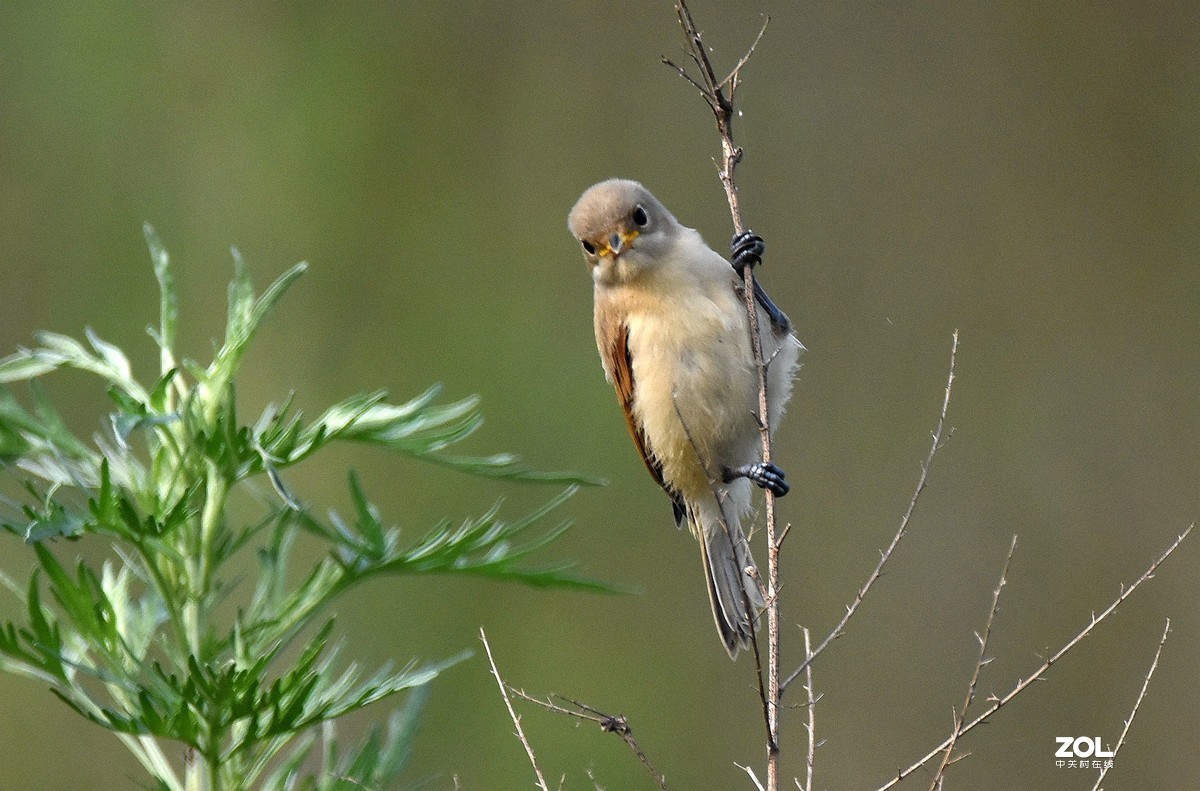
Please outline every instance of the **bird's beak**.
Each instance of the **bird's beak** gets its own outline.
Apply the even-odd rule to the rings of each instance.
[[[630,246],[633,241],[639,234],[637,230],[626,232],[615,232],[610,235],[606,244],[601,247],[598,254],[602,257],[611,254],[614,258],[620,255],[624,250]]]

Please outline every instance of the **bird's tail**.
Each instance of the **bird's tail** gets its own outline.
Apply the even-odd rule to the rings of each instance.
[[[742,531],[738,514],[725,503],[719,510],[714,502],[711,507],[703,507],[695,510],[692,515],[701,548],[701,553],[713,615],[721,639],[730,657],[735,659],[739,650],[750,644],[758,613],[765,605],[759,586],[756,567],[750,551],[748,539]]]

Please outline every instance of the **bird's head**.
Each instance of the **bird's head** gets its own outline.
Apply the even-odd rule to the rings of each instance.
[[[610,179],[594,185],[585,191],[568,214],[568,228],[581,245],[586,260],[596,280],[609,285],[631,281],[651,267],[667,253],[675,240],[680,226],[668,210],[641,184],[632,180]]]

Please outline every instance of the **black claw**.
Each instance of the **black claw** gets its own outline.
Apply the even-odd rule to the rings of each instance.
[[[754,267],[761,263],[765,247],[763,239],[748,229],[734,236],[731,242],[731,255],[733,267],[740,273],[747,266]]]
[[[731,241],[731,255],[732,265],[739,275],[744,276],[745,267],[749,266],[752,268],[760,264],[765,250],[765,242],[750,229],[734,235]],[[755,296],[758,303],[766,312],[772,325],[781,335],[790,331],[790,322],[787,317],[773,302],[763,289],[760,283],[755,280]]]
[[[775,496],[780,497],[784,496],[791,490],[785,479],[785,472],[774,464],[765,464],[760,462],[727,471],[726,476],[727,482],[743,476],[761,488],[770,490]]]
[[[759,463],[751,466],[751,474],[747,476],[750,480],[762,488],[770,490],[774,495],[781,497],[787,494],[791,487],[786,483],[784,472],[774,464],[765,464]]]

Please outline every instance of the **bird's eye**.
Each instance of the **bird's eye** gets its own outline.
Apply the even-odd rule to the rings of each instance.
[[[596,248],[591,242],[586,240],[582,240],[582,246],[585,252],[589,255],[594,255],[596,252]]]
[[[648,223],[649,219],[646,211],[641,205],[637,205],[632,212],[631,217],[634,223],[639,227],[645,227]]]

